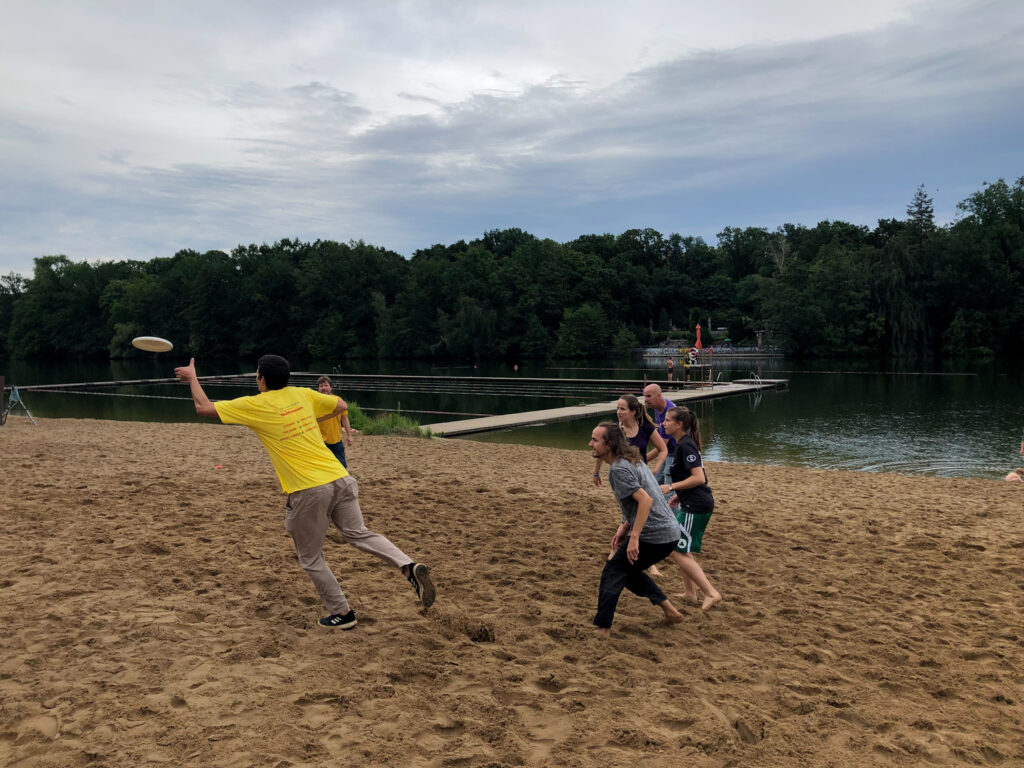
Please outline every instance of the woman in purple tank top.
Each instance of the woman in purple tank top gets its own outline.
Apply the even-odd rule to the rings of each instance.
[[[630,444],[638,449],[642,458],[655,475],[669,455],[667,445],[639,399],[633,395],[627,394],[618,399],[616,409],[616,414],[620,429]],[[601,462],[597,461],[594,468],[593,481],[595,486],[601,486],[600,468]],[[652,464],[647,457],[649,443],[659,452]]]

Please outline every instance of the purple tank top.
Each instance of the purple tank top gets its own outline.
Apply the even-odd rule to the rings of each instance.
[[[647,448],[651,434],[655,431],[655,427],[648,422],[644,422],[640,426],[639,430],[635,436],[627,439],[630,444],[638,448],[645,463],[647,462]]]

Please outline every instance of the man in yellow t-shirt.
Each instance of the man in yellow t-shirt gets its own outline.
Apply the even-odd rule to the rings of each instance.
[[[288,361],[276,355],[264,355],[258,362],[256,378],[259,394],[215,403],[209,400],[197,379],[194,357],[187,366],[175,368],[175,376],[189,384],[196,411],[203,416],[220,419],[222,423],[245,425],[254,431],[267,450],[283,490],[287,494],[285,527],[293,538],[299,563],[312,580],[330,615],[319,620],[320,626],[345,630],[355,628],[355,614],[323,556],[322,547],[329,524],[334,522],[348,543],[399,568],[414,589],[424,607],[428,609],[435,599],[435,589],[427,566],[413,561],[385,537],[366,529],[359,506],[357,484],[324,443],[317,423],[319,418],[340,414],[348,408],[342,399],[303,388],[287,386],[290,373]]]
[[[336,456],[343,466],[347,469],[347,463],[344,444],[342,440],[342,426],[344,430],[348,446],[352,447],[352,429],[349,420],[347,406],[338,416],[332,415],[319,418],[319,426],[324,442],[330,451]],[[333,394],[332,383],[330,378],[326,376],[320,376],[317,382],[317,390],[322,394],[329,395]]]

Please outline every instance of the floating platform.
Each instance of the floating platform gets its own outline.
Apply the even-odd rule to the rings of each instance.
[[[425,429],[438,436],[453,436],[580,419],[589,417],[598,418],[615,412],[618,396],[614,400],[576,406],[563,407],[421,425]],[[725,383],[718,383],[696,389],[670,390],[670,384],[662,382],[664,396],[679,406],[690,402],[788,388],[788,380],[766,379],[743,379]],[[634,389],[629,381],[621,381],[620,393]]]

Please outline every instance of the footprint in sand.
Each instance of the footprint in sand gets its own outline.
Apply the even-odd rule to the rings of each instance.
[[[21,735],[25,735],[35,732],[42,734],[45,738],[56,739],[59,729],[59,724],[56,717],[48,715],[39,715],[27,718],[19,723],[16,727],[17,732]]]
[[[688,719],[668,719],[660,722],[659,725],[660,725],[667,730],[674,733],[684,733],[688,731],[694,726],[697,721],[694,719],[686,718]]]
[[[295,699],[293,703],[300,708],[300,720],[303,724],[315,729],[336,723],[340,714],[344,708],[344,700],[330,696],[311,695],[305,694]]]
[[[526,731],[526,738],[529,743],[527,755],[527,763],[541,765],[546,764],[553,748],[558,744],[565,741],[572,734],[572,723],[569,717],[554,715],[549,711],[525,706],[513,707],[521,718]]]
[[[335,706],[328,704],[321,704],[309,702],[301,705],[301,709],[300,722],[309,727],[315,729],[334,724],[338,718],[338,711]]]
[[[568,685],[558,680],[554,674],[548,674],[535,679],[532,684],[535,689],[549,693],[558,693],[565,689]]]

